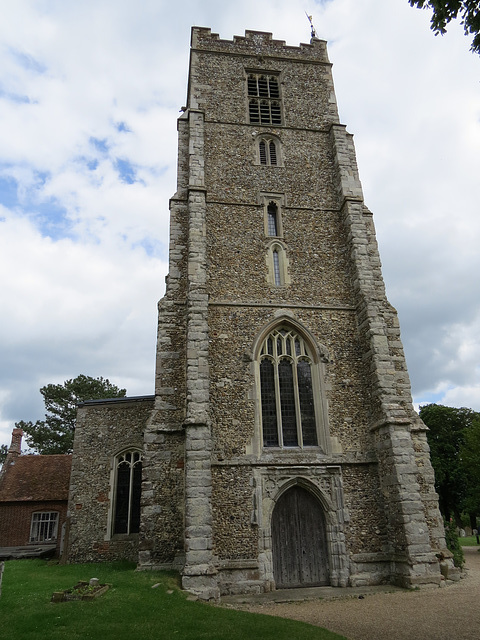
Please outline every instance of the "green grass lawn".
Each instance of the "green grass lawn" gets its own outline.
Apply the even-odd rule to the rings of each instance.
[[[476,536],[468,536],[464,537],[459,537],[459,541],[461,546],[478,546],[478,544],[476,540]]]
[[[17,560],[6,562],[0,601],[0,636],[2,640],[75,640],[91,638],[95,640],[251,640],[259,638],[263,640],[340,640],[344,638],[321,628],[291,620],[237,611],[187,599],[187,594],[179,589],[177,575],[166,572],[135,572],[135,565],[128,563],[115,563],[72,565],[59,565],[40,560]],[[88,580],[93,577],[99,578],[100,582],[113,585],[106,594],[91,602],[82,601],[50,603],[52,592],[71,588],[80,580]]]

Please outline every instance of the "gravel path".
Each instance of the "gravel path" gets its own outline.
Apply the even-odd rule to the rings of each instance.
[[[295,603],[272,603],[257,605],[245,605],[240,608],[244,610],[294,619],[321,626],[342,635],[351,640],[474,640],[480,637],[480,558],[479,547],[464,547],[466,563],[466,576],[459,582],[447,587],[415,591],[405,591],[390,593],[379,593],[366,596],[362,599],[318,600]]]

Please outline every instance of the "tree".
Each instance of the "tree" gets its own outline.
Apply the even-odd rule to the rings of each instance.
[[[471,527],[477,529],[476,516],[480,514],[480,416],[478,413],[471,425],[465,432],[464,443],[460,451],[461,461],[467,479],[465,495],[463,506],[465,512],[469,514]]]
[[[433,14],[431,20],[431,28],[435,35],[446,33],[446,26],[454,19],[460,18],[466,35],[475,34],[471,46],[472,51],[480,54],[480,0],[409,0],[409,4],[413,7],[422,8],[429,8],[433,10]]]
[[[439,505],[444,518],[448,521],[453,514],[458,527],[461,523],[461,513],[468,508],[467,498],[471,488],[470,479],[471,475],[477,473],[480,462],[478,457],[475,463],[473,457],[475,449],[473,445],[476,433],[480,434],[476,427],[480,419],[480,414],[468,408],[456,408],[433,404],[421,407],[420,416],[428,428],[427,437],[431,452],[431,460],[435,473],[435,485],[439,498]],[[467,449],[473,453],[467,464],[464,457]],[[480,455],[480,441],[478,445]]]
[[[452,552],[454,565],[457,567],[462,568],[465,560],[463,550],[459,540],[456,523],[452,520],[445,520],[444,523],[446,543],[448,549]]]
[[[46,408],[45,420],[38,420],[34,423],[21,421],[14,425],[25,432],[27,445],[41,454],[58,454],[71,453],[73,446],[73,438],[75,427],[77,404],[87,400],[121,397],[125,397],[127,390],[119,388],[103,377],[95,378],[79,374],[75,379],[66,380],[63,384],[49,384],[40,389]]]
[[[8,450],[8,446],[4,444],[3,444],[1,445],[0,446],[0,465],[2,465],[4,463],[7,456]]]

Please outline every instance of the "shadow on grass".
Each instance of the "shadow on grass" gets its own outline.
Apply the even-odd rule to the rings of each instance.
[[[259,638],[263,640],[342,640],[341,636],[320,628],[291,620],[215,607],[205,603],[188,601],[186,593],[179,589],[178,575],[170,572],[136,572],[133,563],[113,563],[70,565],[59,565],[40,560],[14,560],[6,562],[0,606],[1,640],[64,640],[97,639],[106,640],[171,640],[241,640]],[[100,582],[112,584],[112,588],[100,598],[90,602],[79,601],[55,603],[49,602],[53,592],[70,588],[80,580],[88,580],[93,577],[98,578]]]

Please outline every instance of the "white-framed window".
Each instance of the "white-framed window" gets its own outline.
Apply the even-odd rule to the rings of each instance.
[[[278,75],[269,73],[260,73],[250,72],[247,78],[248,96],[249,122],[253,124],[282,125],[281,103]]]
[[[51,512],[36,512],[32,514],[30,534],[30,543],[41,543],[45,542],[56,541],[57,537],[58,527],[59,513],[55,511]]]
[[[309,345],[299,331],[285,324],[281,324],[270,331],[261,344],[258,359],[258,365],[260,388],[261,424],[263,447],[292,448],[318,447],[319,443],[319,426],[321,422],[321,410],[318,391],[319,383],[317,367]]]
[[[138,533],[140,524],[140,508],[142,473],[142,455],[140,451],[136,450],[129,450],[121,453],[116,456],[114,474],[115,481],[114,488],[114,505],[112,523],[112,534],[125,534]]]

